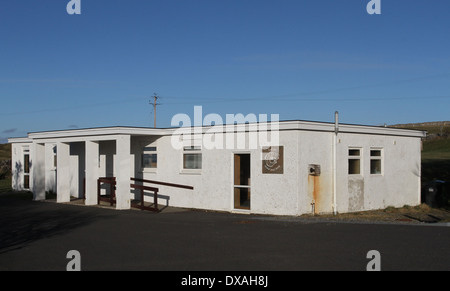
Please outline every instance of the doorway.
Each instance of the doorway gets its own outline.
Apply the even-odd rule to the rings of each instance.
[[[241,209],[250,210],[251,193],[250,188],[250,174],[251,170],[250,163],[250,154],[234,154],[234,209]]]
[[[24,166],[23,183],[23,187],[25,190],[29,190],[30,188],[30,157],[28,149],[24,155]]]

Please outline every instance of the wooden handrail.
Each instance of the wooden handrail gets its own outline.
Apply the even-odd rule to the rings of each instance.
[[[171,183],[157,181],[153,180],[149,180],[136,178],[130,178],[132,181],[148,183],[160,185],[165,186],[180,188],[192,190],[194,190],[194,187],[186,185]]]
[[[132,206],[143,210],[148,210],[152,211],[159,212],[157,201],[158,201],[158,193],[159,189],[158,188],[140,185],[134,184],[130,184],[130,187],[140,190],[141,199],[140,201],[140,205],[138,204],[133,204],[132,202]],[[155,192],[154,193],[154,203],[153,207],[147,206],[144,205],[144,190],[151,191]]]
[[[135,189],[140,190],[141,201],[140,204],[132,204],[133,207],[139,208],[145,210],[149,210],[159,212],[157,201],[158,201],[158,196],[159,188],[141,185],[130,183],[130,187]],[[178,188],[193,190],[195,188],[191,186],[172,183],[163,182],[159,181],[142,179],[138,178],[130,178],[131,181],[154,184],[159,185]],[[154,192],[154,200],[153,207],[144,205],[144,191],[150,191]],[[115,185],[115,180],[113,182]]]
[[[114,177],[100,177],[97,181],[97,190],[98,204],[100,204],[100,201],[105,201],[110,202],[110,204],[112,207],[115,202],[115,192],[116,178]],[[101,183],[109,184],[110,186],[110,198],[102,198],[101,195],[100,186],[101,188]]]
[[[134,184],[130,184],[130,187],[137,189],[144,190],[152,191],[155,192],[155,191],[157,192],[160,190],[157,188],[146,186]]]

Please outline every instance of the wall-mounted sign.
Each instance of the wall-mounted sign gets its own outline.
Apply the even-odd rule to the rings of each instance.
[[[284,166],[284,148],[283,146],[280,146],[276,147],[271,147],[263,148],[262,151],[262,173],[265,174],[283,174]]]

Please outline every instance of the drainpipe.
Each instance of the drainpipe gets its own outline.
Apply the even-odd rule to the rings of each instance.
[[[337,193],[337,146],[338,142],[339,122],[338,120],[339,114],[337,110],[335,113],[335,127],[333,139],[333,206],[333,212],[335,216],[337,213],[337,197],[336,199]]]

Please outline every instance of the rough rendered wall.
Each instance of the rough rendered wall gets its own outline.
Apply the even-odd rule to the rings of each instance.
[[[19,144],[12,144],[12,176],[12,189],[18,191],[22,190],[23,188],[23,162],[21,145]]]
[[[325,213],[332,212],[332,177],[333,173],[332,168],[332,147],[333,137],[331,133],[325,132],[301,131],[298,136],[298,157],[299,173],[298,178],[300,190],[299,190],[298,215],[302,214],[321,213]],[[314,176],[309,174],[309,164],[320,165],[320,176]]]
[[[337,177],[338,195],[337,199],[338,203],[338,212],[351,212],[365,210],[382,209],[389,206],[400,207],[407,205],[413,206],[420,204],[420,173],[421,161],[420,138],[415,138],[374,135],[365,135],[347,134],[341,133],[339,136],[340,143],[338,145],[338,168]],[[350,147],[361,149],[361,173],[358,175],[348,175],[348,151]],[[383,156],[382,159],[383,169],[382,174],[370,174],[370,149],[382,149]]]
[[[171,136],[165,136],[153,141],[148,139],[148,144],[156,145],[158,149],[158,168],[144,171],[140,167],[140,152],[145,143],[145,139],[133,139],[132,146],[132,152],[135,157],[135,167],[136,175],[148,179],[194,186],[194,191],[160,186],[161,196],[159,203],[163,204],[167,203],[172,206],[229,211],[234,211],[234,153],[251,153],[251,213],[281,214],[297,214],[298,188],[297,134],[293,132],[280,132],[280,144],[284,146],[284,174],[262,174],[262,148],[252,149],[248,148],[248,134],[246,138],[246,148],[240,149],[202,149],[202,172],[186,171],[182,169],[183,154],[182,150],[176,150],[171,146]]]

